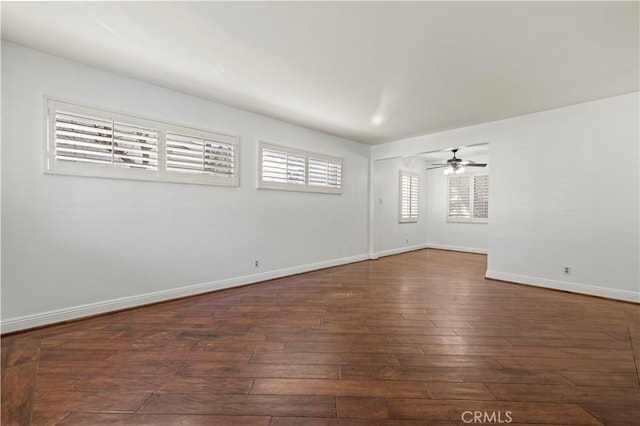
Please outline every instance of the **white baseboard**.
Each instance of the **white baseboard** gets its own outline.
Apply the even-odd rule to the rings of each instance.
[[[427,248],[447,250],[463,252],[483,254],[487,254],[488,250],[484,248],[475,248],[460,246],[445,245],[441,244],[427,243]]]
[[[259,282],[312,271],[362,261],[370,259],[368,254],[360,255],[324,261],[260,273],[192,285],[171,289],[92,303],[6,319],[0,322],[0,329],[2,333],[7,333],[22,330],[115,311],[175,299]]]
[[[389,256],[408,252],[427,248],[427,244],[417,244],[419,245],[408,246],[391,249],[380,251],[371,255],[370,258],[372,259],[376,259],[380,257]]]
[[[503,272],[487,270],[486,274],[486,278],[547,288],[582,294],[602,297],[619,300],[640,303],[640,293],[597,286],[561,281],[547,279],[543,278],[526,276]]]

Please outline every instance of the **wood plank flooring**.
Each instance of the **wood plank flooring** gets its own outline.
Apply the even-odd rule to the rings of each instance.
[[[622,425],[640,424],[640,309],[638,305],[483,279],[486,256],[434,250],[422,250],[146,307],[2,337],[2,425],[463,425],[480,412],[484,423],[511,420],[511,424]]]

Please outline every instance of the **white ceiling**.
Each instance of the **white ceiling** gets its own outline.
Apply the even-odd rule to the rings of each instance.
[[[2,2],[2,35],[4,39],[112,71],[361,142],[375,144],[632,92],[639,90],[639,2],[257,2]]]

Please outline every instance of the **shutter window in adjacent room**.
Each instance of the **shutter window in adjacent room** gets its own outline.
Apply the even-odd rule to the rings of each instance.
[[[400,222],[417,222],[419,214],[419,178],[417,174],[404,171],[400,171]]]
[[[470,180],[468,175],[448,175],[449,187],[449,202],[448,200],[449,211],[448,215],[450,219],[471,219],[471,195]]]
[[[488,219],[489,175],[477,175],[473,177],[474,192],[473,213],[473,219]]]
[[[476,175],[470,174],[448,175],[448,221],[453,222],[488,222],[489,180],[488,174]]]

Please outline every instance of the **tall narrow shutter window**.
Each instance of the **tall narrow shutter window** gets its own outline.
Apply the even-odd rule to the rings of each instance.
[[[448,215],[450,219],[471,218],[471,189],[469,175],[448,175],[449,183],[449,213]]]
[[[155,129],[124,122],[119,120],[98,118],[90,115],[58,110],[55,114],[55,160],[64,161],[109,165],[127,168],[147,170],[158,170],[158,133]]]
[[[400,171],[400,222],[417,222],[419,215],[419,178],[417,174],[403,171]]]
[[[474,219],[488,219],[489,176],[487,175],[478,175],[473,177],[474,192],[473,213]]]
[[[263,149],[262,154],[262,181],[286,184],[304,185],[306,181],[306,164],[304,155],[300,155],[289,152],[279,151],[272,149]]]
[[[340,161],[309,157],[308,165],[309,170],[308,173],[309,178],[308,181],[309,185],[331,188],[340,188],[342,184],[342,162]]]
[[[410,200],[411,204],[410,211],[410,217],[413,218],[418,219],[419,211],[418,212],[419,206],[419,178],[416,176],[411,176],[411,183]]]
[[[339,194],[342,192],[343,164],[342,159],[267,143],[259,141],[259,160],[258,187],[265,189],[276,189],[309,192],[318,192]]]

